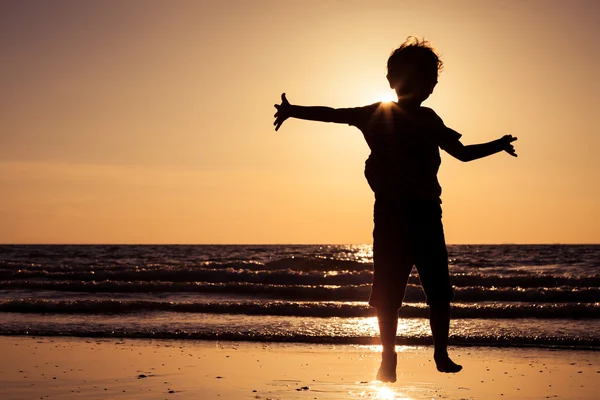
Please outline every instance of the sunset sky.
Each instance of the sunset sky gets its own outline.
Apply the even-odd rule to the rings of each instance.
[[[274,105],[285,91],[292,104],[344,107],[364,105],[389,97],[385,65],[390,52],[411,35],[427,37],[440,52],[445,65],[435,92],[425,104],[434,109],[450,127],[462,133],[464,145],[489,141],[508,133],[518,137],[516,159],[506,154],[463,164],[444,153],[439,177],[443,188],[444,221],[447,243],[600,243],[600,28],[600,2],[548,0],[464,1],[300,1],[232,0],[162,1],[146,0],[34,1],[4,0],[0,6],[0,243],[371,243],[373,196],[362,174],[368,148],[359,130],[347,126],[290,120],[277,133],[272,128]]]

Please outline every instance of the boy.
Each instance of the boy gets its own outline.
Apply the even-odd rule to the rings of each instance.
[[[439,148],[462,161],[471,161],[504,151],[516,157],[512,142],[517,139],[509,135],[488,143],[464,146],[460,141],[460,134],[446,127],[434,111],[420,105],[434,90],[442,63],[437,54],[427,41],[409,37],[387,60],[387,79],[399,98],[395,103],[378,103],[363,107],[339,109],[324,107],[306,107],[291,105],[282,93],[282,103],[276,106],[275,131],[289,118],[350,124],[361,130],[371,151],[365,165],[365,175],[375,195],[373,243],[374,276],[369,304],[376,308],[382,346],[382,361],[376,378],[384,382],[396,382],[396,359],[395,344],[399,309],[402,303],[408,278],[414,264],[416,268],[430,308],[430,323],[434,344],[434,358],[438,372],[457,373],[463,368],[450,359],[447,351],[450,317],[450,302],[453,296],[448,267],[448,257],[441,218],[441,189],[436,176],[441,162]]]

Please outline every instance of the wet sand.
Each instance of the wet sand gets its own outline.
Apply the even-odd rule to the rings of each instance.
[[[597,399],[600,392],[600,352],[518,348],[460,347],[451,349],[451,356],[465,368],[459,374],[442,374],[436,371],[432,359],[432,349],[427,347],[398,347],[398,382],[391,384],[383,384],[374,380],[379,361],[378,347],[372,346],[324,345],[187,341],[94,339],[36,337],[0,337],[0,400],[28,399],[256,399],[482,399]]]

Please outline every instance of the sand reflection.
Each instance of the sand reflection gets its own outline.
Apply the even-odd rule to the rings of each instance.
[[[413,398],[408,396],[404,393],[398,388],[387,386],[379,382],[375,381],[370,384],[367,389],[360,392],[358,397],[363,398],[367,398],[377,400],[413,400]]]
[[[407,397],[400,393],[395,389],[385,386],[381,386],[377,387],[373,387],[373,398],[383,400],[413,400],[409,397]]]

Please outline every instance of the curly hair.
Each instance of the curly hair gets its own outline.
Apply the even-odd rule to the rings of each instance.
[[[409,36],[403,44],[391,53],[387,63],[388,76],[393,79],[400,76],[401,74],[409,69],[417,71],[422,78],[429,80],[433,83],[437,82],[437,78],[443,67],[443,63],[440,58],[437,52],[426,38],[421,39],[414,36]]]

